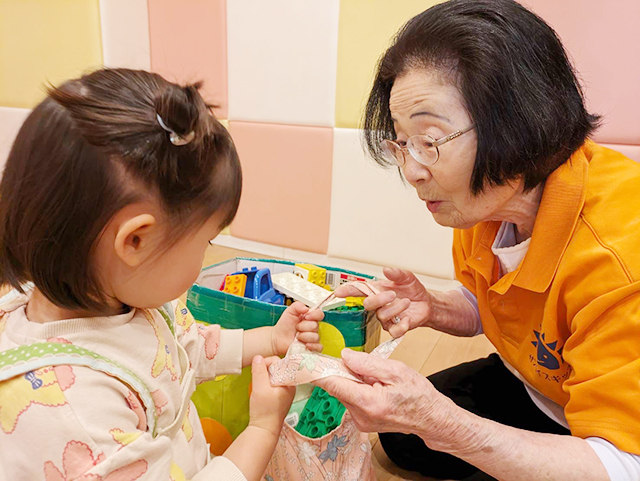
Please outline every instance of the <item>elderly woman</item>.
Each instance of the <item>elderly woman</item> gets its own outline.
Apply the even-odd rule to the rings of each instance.
[[[484,333],[499,353],[425,378],[398,361],[385,361],[346,349],[343,362],[367,381],[364,385],[336,377],[317,382],[347,405],[361,431],[380,431],[380,442],[391,460],[401,467],[434,477],[464,479],[640,479],[640,165],[587,139],[600,120],[586,111],[581,90],[559,39],[544,21],[515,2],[504,0],[451,0],[417,15],[402,29],[381,60],[366,110],[365,139],[370,154],[381,164],[397,166],[439,224],[454,227],[453,259],[460,288],[447,292],[428,292],[410,272],[386,268],[381,293],[364,301],[394,337],[424,326],[461,337]],[[356,294],[343,286],[338,295]]]

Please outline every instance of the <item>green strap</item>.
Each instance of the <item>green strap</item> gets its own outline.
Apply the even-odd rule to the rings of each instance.
[[[133,389],[138,395],[145,406],[148,428],[154,437],[156,436],[157,416],[155,404],[152,395],[145,383],[130,370],[116,362],[89,350],[70,344],[51,342],[41,342],[14,348],[0,352],[0,382],[22,375],[27,375],[33,371],[48,366],[70,365],[88,367],[115,377]],[[39,379],[30,376],[26,378],[31,381],[34,389],[40,388],[38,384]]]
[[[172,303],[166,303],[158,309],[158,310],[164,319],[173,335],[175,338],[175,330],[174,326],[175,320],[175,313],[171,304]]]

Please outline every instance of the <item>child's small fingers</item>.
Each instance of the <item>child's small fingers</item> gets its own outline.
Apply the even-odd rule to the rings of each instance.
[[[282,360],[277,356],[269,356],[271,357],[264,358],[264,362],[267,369],[273,364],[276,362]]]
[[[307,313],[309,309],[306,305],[298,301],[295,301],[286,309],[291,311],[296,315],[300,316]]]
[[[322,351],[324,346],[322,344],[318,343],[305,343],[306,348],[309,350],[317,352],[321,352]]]
[[[319,327],[319,325],[317,321],[305,320],[297,324],[296,329],[300,332],[317,332]]]
[[[307,313],[304,317],[304,319],[309,320],[317,321],[318,322],[324,319],[324,313],[322,310],[318,309],[314,309],[314,310]]]
[[[316,332],[300,332],[297,337],[301,342],[308,343],[315,343],[319,342],[320,337],[318,333]]]

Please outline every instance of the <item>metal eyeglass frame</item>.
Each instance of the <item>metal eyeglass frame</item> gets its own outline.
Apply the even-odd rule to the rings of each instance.
[[[406,154],[410,154],[418,163],[427,166],[435,165],[439,159],[439,149],[438,147],[464,134],[473,129],[476,125],[472,124],[461,130],[456,131],[439,139],[435,139],[431,136],[427,134],[421,134],[415,135],[406,140],[406,147],[400,146],[397,142],[387,139],[381,140],[380,145],[388,161],[393,161],[394,164],[401,167],[406,163],[405,158]],[[416,138],[427,138],[436,151],[436,157],[434,161],[429,163],[420,157],[415,151],[412,140]],[[399,157],[393,154],[392,148],[395,148],[402,153],[402,162],[399,161]]]

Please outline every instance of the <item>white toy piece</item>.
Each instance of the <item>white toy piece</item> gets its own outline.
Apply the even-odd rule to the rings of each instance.
[[[326,298],[330,293],[326,290],[290,272],[285,272],[272,275],[272,281],[275,289],[285,295],[303,303],[310,307],[316,306]],[[345,298],[334,298],[327,304],[323,306],[323,310],[328,310],[337,308],[346,304]]]

